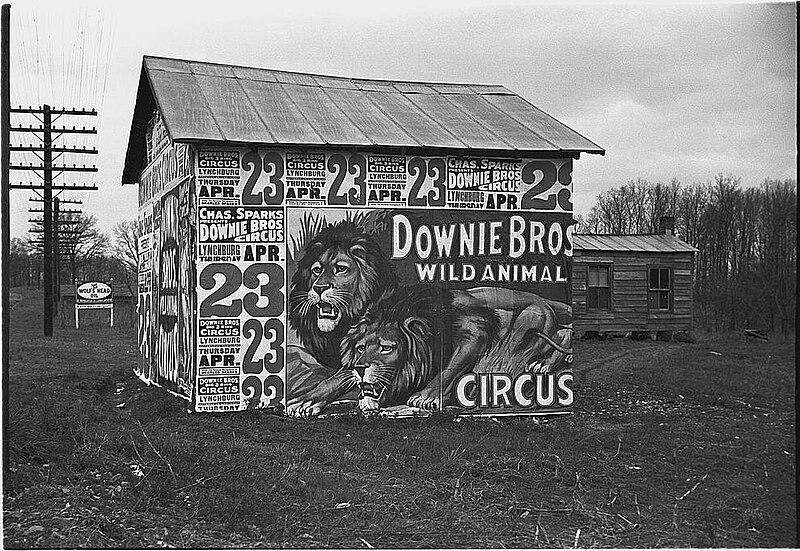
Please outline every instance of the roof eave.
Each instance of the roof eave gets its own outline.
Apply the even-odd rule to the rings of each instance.
[[[134,108],[122,176],[122,185],[134,185],[139,183],[139,176],[144,168],[146,156],[146,135],[148,123],[153,112],[158,106],[158,100],[155,94],[148,74],[145,56],[143,60]],[[167,134],[172,137],[169,127],[165,121]]]
[[[589,149],[526,149],[482,148],[419,145],[409,144],[405,145],[364,143],[337,143],[303,142],[284,143],[270,142],[249,142],[211,139],[203,137],[181,136],[172,137],[174,143],[182,143],[194,145],[231,146],[298,148],[322,148],[372,150],[446,151],[476,154],[496,154],[519,157],[528,156],[543,157],[547,156],[568,157],[578,158],[581,153],[605,155],[605,150],[599,148],[595,150]]]

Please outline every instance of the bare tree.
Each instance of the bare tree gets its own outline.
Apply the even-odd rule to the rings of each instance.
[[[67,260],[71,282],[78,278],[81,268],[104,255],[108,249],[109,239],[97,226],[96,217],[81,213],[66,213],[61,215],[60,220],[70,222],[63,225],[64,231],[59,234],[59,247],[61,251],[61,257]],[[33,250],[40,255],[43,253],[43,247],[40,243],[32,246]],[[27,242],[32,243],[33,239]]]
[[[113,233],[114,243],[111,252],[112,256],[120,265],[125,275],[125,283],[132,295],[136,297],[137,283],[136,285],[137,278],[139,258],[138,244],[139,232],[138,224],[134,221],[123,221],[113,228]]]
[[[659,217],[666,215],[675,216],[677,236],[696,248],[694,279],[695,317],[701,326],[717,330],[733,330],[748,327],[764,328],[785,334],[794,328],[796,307],[797,229],[797,185],[795,180],[776,181],[767,180],[759,187],[742,188],[740,179],[731,175],[718,174],[712,181],[683,186],[673,179],[668,185],[638,179],[600,194],[597,203],[586,216],[577,216],[578,232],[607,233],[644,233],[657,231]]]
[[[9,257],[9,265],[5,268],[9,270],[10,284],[12,287],[25,285],[30,287],[32,279],[38,277],[38,272],[34,275],[32,268],[36,265],[29,243],[25,240],[18,237],[13,237],[10,242]]]

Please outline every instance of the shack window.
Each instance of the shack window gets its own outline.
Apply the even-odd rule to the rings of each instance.
[[[672,288],[672,277],[671,268],[659,268],[649,268],[649,308],[652,310],[668,310],[671,308]]]
[[[588,282],[587,287],[588,291],[587,302],[588,309],[611,310],[610,289],[610,266],[590,265],[588,268]]]

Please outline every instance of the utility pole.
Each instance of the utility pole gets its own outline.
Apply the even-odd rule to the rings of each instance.
[[[55,294],[55,313],[58,314],[58,309],[60,305],[61,257],[69,253],[69,247],[72,245],[69,233],[74,235],[74,232],[69,231],[70,227],[81,223],[81,220],[69,219],[62,219],[61,214],[69,216],[83,213],[81,210],[69,209],[62,209],[60,204],[68,201],[55,197],[53,200],[53,274]],[[44,218],[29,218],[27,221],[36,225],[28,231],[32,233],[43,233]],[[29,213],[43,213],[45,209],[36,209],[30,208]]]
[[[97,166],[69,166],[62,162],[59,166],[53,163],[64,154],[96,154],[98,150],[73,147],[58,147],[54,145],[54,140],[66,134],[96,134],[96,128],[54,127],[53,122],[64,115],[73,116],[80,115],[97,116],[97,111],[82,109],[54,109],[49,104],[38,108],[34,107],[10,109],[12,113],[32,115],[41,121],[41,126],[18,126],[9,129],[14,132],[31,132],[40,140],[41,144],[17,145],[8,147],[11,152],[33,152],[36,156],[40,151],[42,164],[10,165],[10,170],[23,171],[34,171],[43,181],[11,184],[10,189],[28,189],[42,192],[40,196],[43,207],[42,225],[43,229],[44,329],[44,336],[53,336],[53,318],[58,309],[56,305],[60,292],[56,271],[59,264],[58,236],[54,234],[54,226],[58,232],[58,224],[54,222],[53,210],[54,204],[53,191],[73,190],[78,191],[96,190],[97,186],[81,184],[54,184],[54,178],[68,172],[97,172]]]
[[[59,197],[53,199],[53,211],[52,215],[53,229],[53,250],[52,254],[53,258],[54,300],[54,314],[58,315],[58,310],[60,302],[60,259],[59,236]]]
[[[44,253],[44,318],[44,336],[53,336],[53,293],[52,270],[52,152],[51,110],[49,105],[43,105],[43,167],[44,233],[45,246]]]
[[[10,176],[9,172],[10,162],[10,31],[10,4],[3,4],[0,10],[0,87],[0,139],[2,146],[0,156],[0,170],[1,174],[0,191],[0,215],[2,235],[2,392],[3,464],[8,466],[9,450],[8,424],[9,418],[9,361],[10,309],[9,305],[10,285],[9,265],[10,253]]]

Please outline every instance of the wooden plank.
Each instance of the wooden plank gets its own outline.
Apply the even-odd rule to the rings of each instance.
[[[358,90],[326,89],[326,93],[335,104],[350,117],[350,119],[372,143],[385,145],[404,146],[417,146],[421,145],[388,117],[369,100],[364,92]]]
[[[308,123],[283,89],[281,84],[264,81],[246,80],[240,80],[241,85],[259,115],[274,138],[276,143],[287,144],[311,144],[320,145],[324,143],[320,137]]]
[[[445,147],[462,148],[466,145],[448,132],[431,118],[421,112],[401,93],[366,92],[369,99],[390,117],[395,123],[406,131],[415,141],[428,147]]]
[[[269,132],[259,117],[237,79],[196,74],[195,78],[223,135],[224,139],[228,141],[263,143],[273,143],[274,139]]]
[[[655,312],[651,311],[648,316],[651,319],[665,321],[663,320],[679,319],[683,317],[688,317],[685,315],[679,315],[674,313],[665,313]]]
[[[618,270],[615,265],[614,276],[614,281],[632,281],[641,280],[643,281],[647,279],[647,274],[639,271],[626,271]]]
[[[579,316],[581,320],[613,320],[616,316],[612,313],[605,313],[593,311],[589,310],[589,311],[582,312]]]

